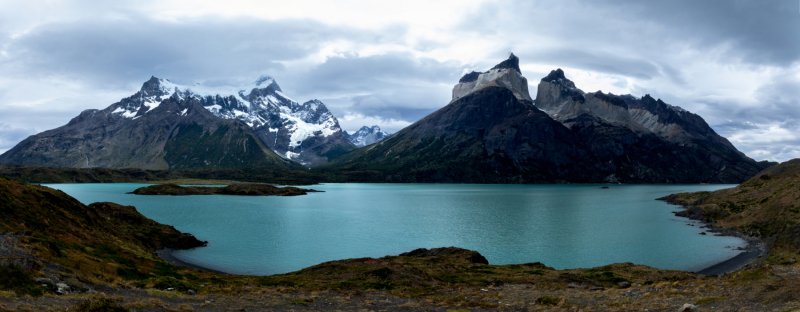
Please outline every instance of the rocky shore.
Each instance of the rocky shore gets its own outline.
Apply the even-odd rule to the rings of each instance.
[[[671,204],[682,206],[682,210],[674,212],[674,215],[702,222],[704,226],[708,228],[707,232],[723,236],[733,236],[738,237],[746,241],[747,245],[741,249],[740,253],[731,258],[698,271],[696,273],[713,276],[717,276],[736,271],[741,269],[765,256],[768,250],[767,244],[762,240],[756,237],[746,235],[733,229],[715,226],[712,219],[700,210],[693,206],[688,206],[681,198],[679,194],[672,194],[658,199]]]

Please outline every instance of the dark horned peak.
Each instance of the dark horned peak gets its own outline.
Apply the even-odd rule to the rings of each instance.
[[[541,81],[554,83],[563,85],[569,88],[575,88],[575,84],[570,80],[566,78],[563,70],[559,68],[551,71],[548,75],[541,79]]]
[[[144,82],[140,90],[143,91],[148,91],[148,93],[155,93],[159,90],[160,90],[161,79],[158,78],[154,76],[151,76],[148,80]]]
[[[513,69],[520,73],[521,73],[521,71],[519,65],[519,58],[512,53],[511,53],[507,59],[491,68],[492,70],[497,69]]]
[[[461,79],[460,77],[459,83],[462,83],[476,81],[480,75],[480,73],[475,71],[472,71],[472,72],[465,74]]]

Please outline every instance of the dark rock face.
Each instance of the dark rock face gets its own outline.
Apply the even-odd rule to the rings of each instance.
[[[508,59],[496,65],[492,68],[490,69],[511,69],[515,70],[520,73],[521,73],[521,71],[519,65],[519,58],[512,53],[511,53]]]
[[[208,168],[288,168],[294,166],[287,161],[282,159],[269,149],[248,126],[236,120],[227,120],[216,117],[204,108],[199,100],[170,90],[159,84],[157,79],[153,78],[145,83],[139,92],[114,104],[103,110],[86,110],[64,126],[29,137],[7,152],[0,156],[0,163],[32,166],[86,168],[102,167],[107,168],[177,169]]]
[[[475,71],[472,71],[472,72],[465,74],[461,79],[460,77],[459,83],[470,82],[476,81],[480,75],[480,73]]]
[[[331,166],[349,172],[351,180],[422,182],[530,183],[543,182],[697,183],[739,183],[769,165],[756,162],[742,154],[725,139],[719,136],[698,116],[648,96],[638,99],[628,95],[620,96],[600,92],[587,94],[577,88],[560,69],[552,72],[540,82],[535,106],[528,99],[527,89],[513,88],[514,84],[488,81],[480,88],[473,87],[469,81],[459,83],[454,90],[454,99],[451,103],[381,142],[345,155]],[[505,68],[519,63],[513,56],[497,66]],[[497,76],[499,82],[507,76]]]
[[[423,258],[427,257],[456,258],[466,259],[469,263],[480,264],[489,264],[488,260],[478,252],[454,247],[446,247],[442,248],[435,248],[431,249],[421,248],[413,250],[409,252],[401,253],[398,257],[418,257]]]

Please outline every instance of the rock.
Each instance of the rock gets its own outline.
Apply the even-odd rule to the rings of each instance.
[[[592,287],[588,290],[593,291],[601,291],[605,289],[604,287],[596,286],[594,287]]]
[[[434,249],[419,248],[406,253],[402,253],[398,256],[405,257],[435,257],[448,258],[448,257],[464,259],[470,263],[477,264],[489,264],[487,259],[478,252],[454,247],[448,247],[444,248],[432,248]]]
[[[618,283],[617,282],[617,286],[621,288],[629,288],[631,285],[631,283],[627,281],[622,281]]]
[[[38,284],[49,287],[53,287],[55,284],[52,279],[39,277],[38,279],[37,277],[34,281]]]
[[[677,311],[682,312],[689,312],[698,311],[697,306],[693,304],[686,303]]]
[[[57,283],[56,284],[56,293],[60,295],[63,295],[69,293],[71,289],[69,285],[65,283],[61,282]]]
[[[189,295],[193,295],[192,296],[196,294],[196,291],[192,289],[188,289],[190,290],[187,290],[187,294]]]
[[[519,60],[515,55],[511,54],[508,59],[498,64],[488,71],[482,73],[472,72],[462,77],[459,82],[453,89],[451,102],[488,87],[501,87],[506,88],[511,91],[516,98],[522,101],[533,101],[529,93],[527,79],[522,75],[518,65]]]

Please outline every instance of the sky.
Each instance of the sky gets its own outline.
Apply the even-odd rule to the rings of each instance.
[[[65,0],[0,0],[0,152],[7,150],[27,136],[63,125],[85,109],[101,109],[136,92],[151,75],[181,84],[198,84],[234,90],[251,88],[259,75],[274,77],[286,94],[298,101],[322,99],[348,132],[373,123],[393,133],[449,103],[453,86],[465,72],[486,70],[512,53],[518,56],[533,97],[539,80],[551,70],[560,67],[582,90],[655,97],[701,115],[715,130],[755,160],[783,161],[800,157],[800,0],[613,1],[553,0],[549,1],[477,0],[331,1],[157,0],[115,1]]]

